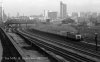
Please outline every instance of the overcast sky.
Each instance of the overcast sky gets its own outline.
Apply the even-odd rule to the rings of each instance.
[[[11,16],[15,16],[17,13],[18,12],[19,12],[21,16],[22,14],[27,15],[34,15],[43,14],[44,9],[45,10],[58,11],[59,13],[60,5],[60,1],[62,1],[67,4],[67,11],[68,13],[75,12],[89,11],[96,12],[94,11],[100,12],[100,0],[3,0],[3,6],[6,14],[8,14],[8,12]]]

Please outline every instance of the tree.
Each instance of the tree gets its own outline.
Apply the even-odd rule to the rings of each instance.
[[[65,18],[67,19],[62,20],[62,24],[74,23],[75,21],[74,20],[70,18]]]

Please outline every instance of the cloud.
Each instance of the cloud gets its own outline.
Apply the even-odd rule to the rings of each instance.
[[[98,9],[100,5],[100,0],[3,0],[3,5],[6,13],[11,13],[12,15],[16,15],[17,11],[18,12],[22,13],[20,14],[25,13],[26,15],[33,14],[40,14],[38,13],[42,14],[41,13],[44,9],[47,10],[59,11],[60,5],[60,1],[62,1],[67,4],[68,10],[68,12],[77,11],[77,12],[80,11],[100,11],[100,9]]]

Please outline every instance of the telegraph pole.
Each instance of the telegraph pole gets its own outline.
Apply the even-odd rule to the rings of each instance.
[[[1,26],[3,26],[3,5],[1,4],[3,4],[2,0],[1,0],[0,5],[1,9],[0,7],[1,15],[0,13],[1,19]]]

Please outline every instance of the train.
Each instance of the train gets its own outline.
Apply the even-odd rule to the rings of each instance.
[[[65,36],[67,40],[68,39],[75,41],[82,41],[83,39],[82,35],[79,33],[71,32],[61,31],[60,34],[61,35]]]

